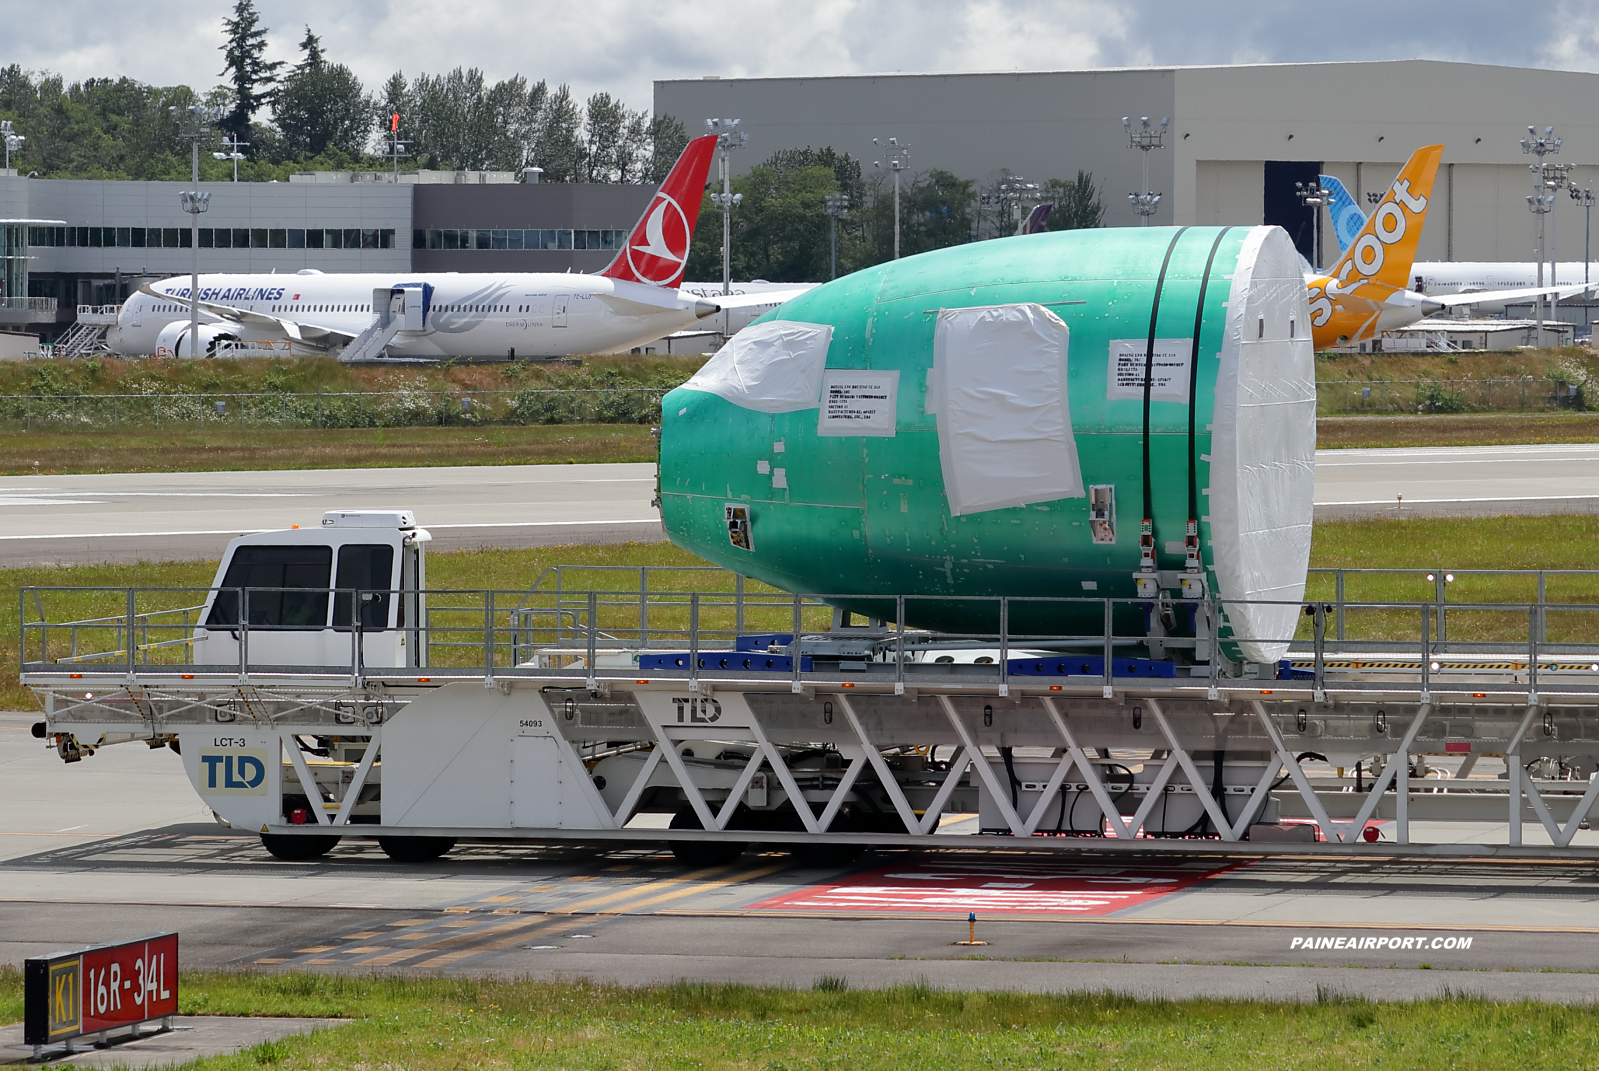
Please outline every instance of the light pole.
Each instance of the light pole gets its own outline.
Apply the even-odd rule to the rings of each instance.
[[[233,160],[233,182],[238,183],[238,161],[246,158],[245,154],[238,150],[242,147],[247,147],[251,144],[240,141],[237,136],[230,138],[224,134],[222,143],[227,152],[212,152],[213,158],[220,161],[225,160]]]
[[[401,148],[408,147],[409,143],[402,141],[398,138],[399,113],[391,113],[390,136],[391,143],[390,154],[392,158],[394,181],[398,183],[398,163],[402,155],[408,156],[411,154],[401,152]],[[542,175],[542,169],[534,169]],[[524,168],[524,173],[529,169]],[[537,182],[536,177],[532,181]]]
[[[19,134],[15,133],[12,120],[0,121],[0,136],[4,136],[5,148],[5,169],[9,174],[10,168],[10,156],[13,151],[19,151],[26,138]]]
[[[1585,214],[1585,246],[1584,279],[1585,285],[1589,283],[1589,264],[1591,256],[1591,211],[1596,199],[1591,189],[1578,190],[1575,186],[1571,186],[1569,192],[1570,198],[1577,202],[1583,207]]]
[[[1323,206],[1331,204],[1332,196],[1330,191],[1321,185],[1319,179],[1308,183],[1296,182],[1296,195],[1304,206],[1314,209],[1313,224],[1313,254],[1315,270],[1320,271],[1322,260],[1321,219]]]
[[[208,210],[210,193],[197,190],[179,192],[181,208],[191,216],[191,248],[193,256],[190,299],[190,358],[196,357],[199,347],[199,302],[198,271],[199,262],[198,215]],[[191,140],[192,158],[192,176],[195,186],[199,185],[199,143],[209,136],[211,125],[221,118],[223,111],[221,107],[196,104],[185,108],[173,106],[169,110],[182,129],[181,136]]]
[[[1529,137],[1519,140],[1524,154],[1536,155],[1539,164],[1529,166],[1537,175],[1536,194],[1527,197],[1530,210],[1537,216],[1537,227],[1538,253],[1537,286],[1543,287],[1545,215],[1553,210],[1554,196],[1546,192],[1543,165],[1545,156],[1559,154],[1563,139],[1553,136],[1554,127],[1550,125],[1541,136],[1532,125],[1528,127]],[[1538,345],[1543,346],[1544,301],[1541,293],[1536,300],[1538,335]]]
[[[874,161],[874,167],[880,169],[886,167],[892,172],[894,181],[894,259],[900,259],[901,243],[900,216],[900,173],[908,167],[908,146],[901,143],[894,136],[886,140],[889,151],[885,161]],[[882,147],[881,139],[873,138],[873,145]]]
[[[1140,150],[1142,162],[1142,177],[1141,192],[1128,194],[1134,212],[1140,217],[1140,226],[1147,226],[1157,210],[1162,194],[1151,192],[1149,184],[1149,152],[1154,149],[1164,148],[1163,139],[1169,125],[1169,118],[1161,118],[1158,130],[1151,126],[1149,117],[1140,117],[1140,123],[1136,128],[1132,125],[1130,117],[1123,117],[1122,121],[1129,138],[1129,147]]]
[[[742,194],[732,194],[730,190],[730,169],[728,156],[730,152],[747,144],[747,134],[739,130],[741,119],[724,120],[717,117],[705,120],[707,131],[716,134],[722,190],[720,194],[711,194],[711,200],[721,209],[723,228],[722,255],[723,277],[722,295],[730,295],[730,234],[731,212],[742,200]]]
[[[839,219],[846,217],[849,207],[849,196],[843,193],[831,193],[824,197],[824,213],[830,218],[830,280],[837,278],[836,249],[836,226]]]

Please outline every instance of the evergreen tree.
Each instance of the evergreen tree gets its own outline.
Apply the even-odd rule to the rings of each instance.
[[[1103,226],[1105,210],[1098,188],[1091,173],[1079,169],[1074,180],[1049,179],[1044,185],[1044,200],[1054,203],[1046,228],[1051,231],[1073,229],[1096,228]]]
[[[307,23],[306,28],[306,36],[302,41],[299,46],[304,55],[304,60],[293,69],[297,73],[320,69],[324,62],[324,54],[319,37],[313,33]]]
[[[233,17],[222,20],[227,42],[218,48],[225,52],[225,67],[222,74],[230,79],[232,90],[231,109],[219,124],[225,132],[241,140],[250,140],[252,118],[256,112],[272,101],[277,72],[284,64],[280,61],[267,61],[264,56],[266,45],[266,30],[260,27],[260,16],[251,0],[236,0]]]
[[[690,139],[682,122],[674,117],[657,115],[649,121],[646,131],[648,142],[649,157],[646,169],[641,177],[643,181],[656,184],[663,182],[687,145]]]
[[[569,87],[563,83],[550,97],[541,117],[531,161],[543,169],[543,182],[580,182],[586,177],[582,110],[572,97]]]

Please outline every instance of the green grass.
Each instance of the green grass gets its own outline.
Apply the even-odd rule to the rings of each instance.
[[[1066,996],[938,991],[924,984],[854,991],[830,982],[805,990],[683,983],[649,988],[463,979],[188,974],[180,982],[180,1007],[184,1014],[338,1017],[355,1020],[336,1029],[290,1038],[203,1061],[206,1069],[406,1069],[410,1071],[456,1071],[463,1068],[695,1068],[710,1071],[937,1068],[1181,1068],[1187,1071],[1240,1068],[1591,1068],[1599,1058],[1599,1009],[1444,998],[1405,1004],[1332,997],[1305,1004],[1210,1000],[1160,1001],[1102,993]],[[20,1017],[19,974],[0,971],[0,1021]]]

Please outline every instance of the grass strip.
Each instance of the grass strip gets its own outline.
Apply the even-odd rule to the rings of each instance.
[[[264,1044],[200,1063],[208,1070],[405,1068],[409,1071],[456,1071],[461,1068],[697,1068],[706,1070],[1032,1068],[1181,1068],[1188,1071],[1256,1066],[1276,1068],[1591,1068],[1599,1057],[1599,1009],[1447,996],[1416,1002],[1378,1003],[1323,993],[1316,1003],[1207,1000],[1148,1000],[1110,993],[1062,995],[941,991],[924,984],[851,991],[843,979],[821,976],[810,990],[690,983],[642,988],[488,979],[190,974],[179,983],[182,1014],[338,1017],[355,1020],[340,1028]],[[21,1018],[20,974],[0,970],[0,1021]]]
[[[1317,423],[1318,449],[1518,445],[1545,443],[1599,443],[1599,412],[1551,413],[1493,413],[1386,416],[1320,416]]]
[[[89,473],[243,471],[349,468],[535,464],[585,462],[655,462],[658,444],[646,426],[634,424],[564,424],[558,425],[459,427],[221,430],[196,426],[173,429],[126,429],[116,434],[63,431],[0,431],[0,475]]]

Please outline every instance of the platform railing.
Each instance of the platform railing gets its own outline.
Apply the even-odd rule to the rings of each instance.
[[[1599,602],[1450,602],[1449,613],[1472,620],[1472,641],[1445,640],[1438,602],[1253,602],[1211,599],[1160,604],[1125,598],[786,594],[740,586],[731,592],[651,591],[644,582],[637,591],[572,590],[223,588],[23,588],[20,593],[20,670],[24,678],[90,676],[348,676],[351,681],[416,674],[442,679],[530,675],[595,681],[647,678],[791,680],[856,679],[901,690],[912,680],[1005,689],[1017,684],[1122,687],[1131,679],[1158,688],[1270,686],[1356,694],[1400,687],[1418,693],[1534,696],[1556,683],[1562,695],[1599,697]],[[1240,637],[1223,625],[1218,639],[1206,623],[1242,620],[1245,608],[1291,608],[1299,627],[1294,636]],[[1252,641],[1287,652],[1280,663],[1258,667],[1238,662],[1240,644]],[[845,627],[837,606],[868,618],[867,626]],[[1348,637],[1349,621],[1374,621],[1370,636]],[[752,650],[735,650],[739,636],[765,636]],[[1345,639],[1329,639],[1329,625],[1342,616]],[[1165,616],[1164,635],[1149,636],[1150,625]]]

